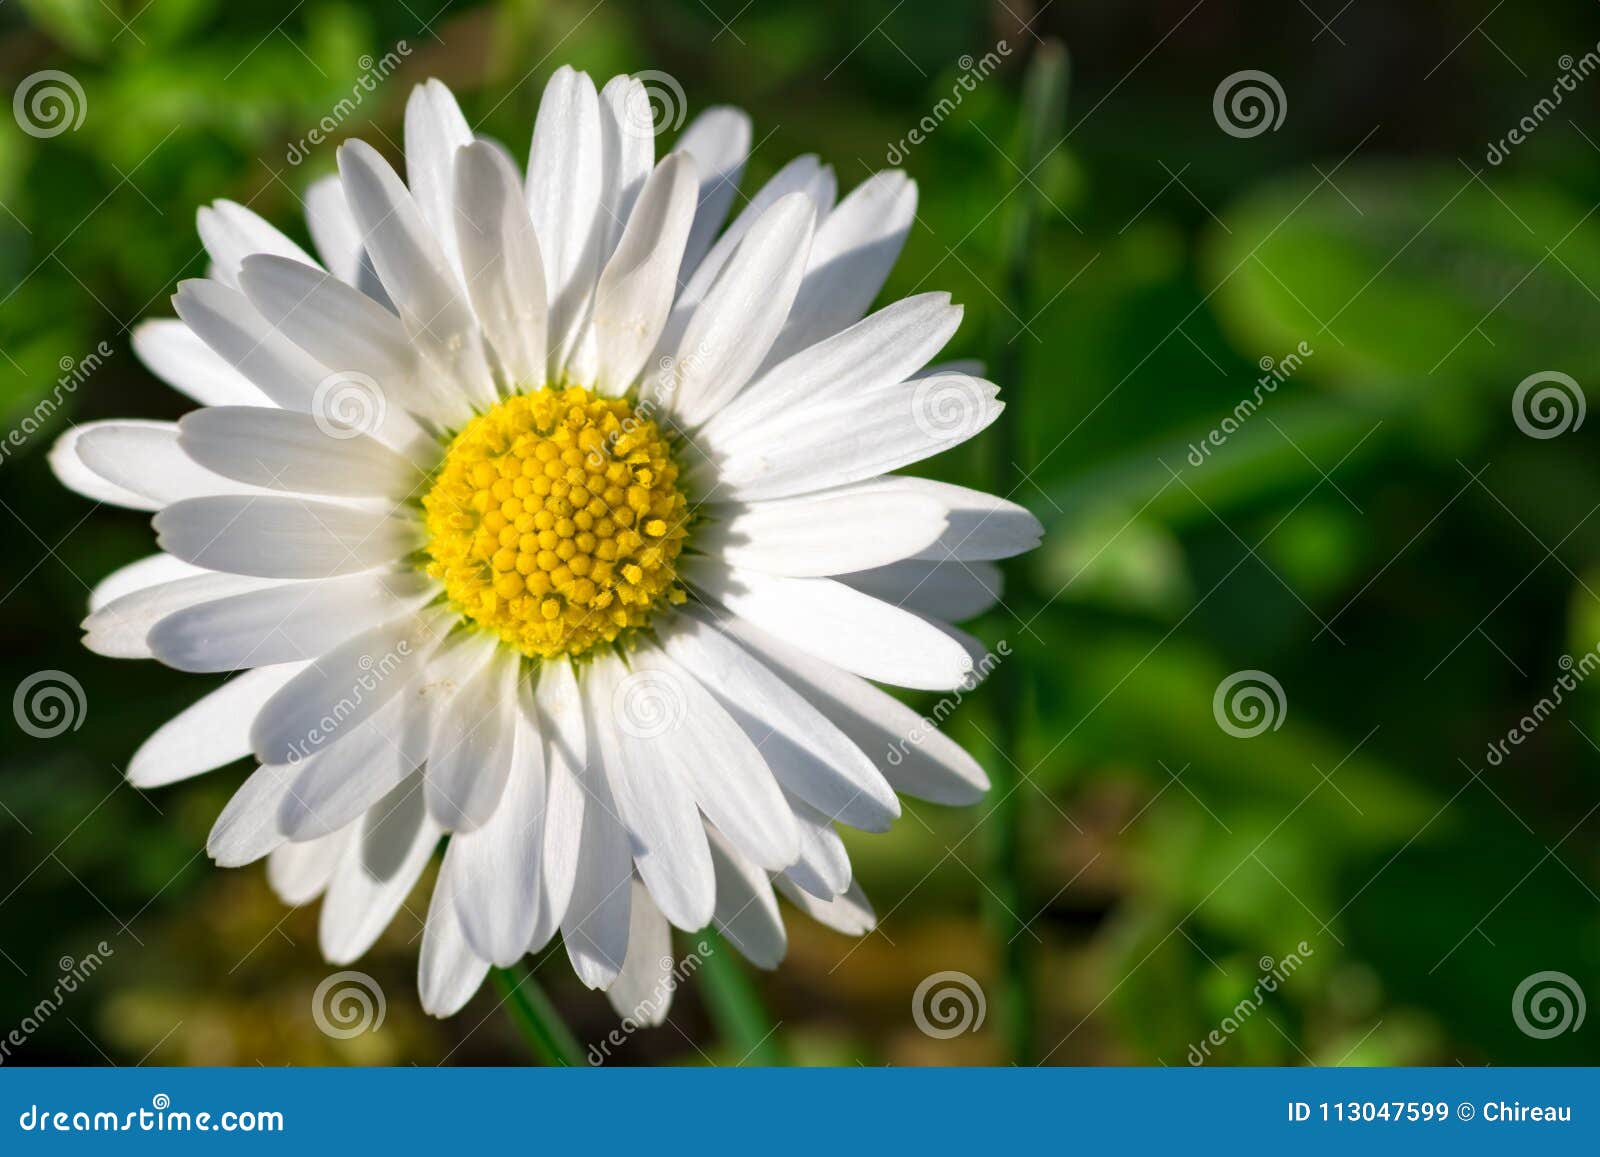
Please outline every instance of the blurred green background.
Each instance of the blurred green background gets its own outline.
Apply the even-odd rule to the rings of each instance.
[[[5,718],[0,777],[0,1034],[22,1022],[72,960],[106,940],[115,956],[5,1059],[11,1063],[521,1063],[526,1054],[490,986],[448,1023],[421,1015],[413,992],[421,894],[361,965],[388,994],[382,1029],[337,1041],[314,1026],[315,909],[284,910],[257,869],[217,871],[200,849],[242,766],[147,795],[120,784],[120,769],[145,735],[204,691],[204,680],[88,654],[77,641],[88,585],[152,548],[147,516],[90,504],[55,485],[44,455],[65,423],[112,416],[175,417],[185,406],[128,351],[128,330],[202,267],[193,211],[216,196],[242,201],[304,241],[299,194],[334,163],[328,142],[291,165],[288,148],[355,89],[368,62],[405,43],[405,60],[339,129],[395,153],[410,85],[432,75],[453,86],[470,120],[524,157],[539,91],[561,62],[604,76],[655,68],[677,79],[692,111],[726,101],[752,112],[757,142],[745,193],[797,152],[818,151],[849,187],[894,156],[921,185],[919,220],[885,296],[945,288],[968,308],[950,355],[983,357],[1004,388],[1010,422],[934,465],[940,477],[1010,491],[1047,523],[1046,546],[1015,570],[1005,604],[973,629],[1012,654],[947,724],[1002,785],[975,810],[911,803],[894,833],[849,841],[882,930],[856,943],[790,914],[790,959],[755,981],[788,1059],[803,1063],[1184,1064],[1276,962],[1300,953],[1305,963],[1208,1050],[1209,1064],[1548,1064],[1600,1060],[1600,1017],[1544,1040],[1520,1031],[1511,1002],[1524,977],[1554,969],[1600,1000],[1600,685],[1579,687],[1498,762],[1486,754],[1600,639],[1600,485],[1594,419],[1551,438],[1524,434],[1512,396],[1528,375],[1557,370],[1590,387],[1600,315],[1600,79],[1578,79],[1550,112],[1533,111],[1600,40],[1593,3],[1547,3],[1534,21],[1486,3],[1139,2],[582,0],[223,3],[218,0],[12,0],[0,5],[0,74],[6,94],[42,68],[70,72],[87,102],[80,127],[39,138],[0,118],[0,417],[14,431],[101,340],[114,352],[0,463],[2,693],[43,668],[68,672],[86,691],[78,729],[40,740]],[[612,1063],[731,1063],[742,1059],[691,980],[664,1027],[630,1036]],[[985,993],[985,1023],[943,1040],[918,1030],[911,1002],[925,976],[966,972]],[[1247,68],[1269,73],[1283,90],[1281,125],[1244,137],[1222,130],[1212,100],[1223,80]],[[1264,670],[1284,689],[1272,729],[1244,739],[1219,726],[1212,699],[1226,676]],[[616,1024],[604,999],[576,983],[558,950],[536,972],[586,1045]],[[1071,98],[1023,127],[1024,72],[1050,36],[1071,50]],[[1209,455],[1192,450],[1301,342],[1311,351]],[[1014,977],[1027,977],[1032,1041],[1016,1051]],[[1527,116],[1536,128],[1497,165],[1487,153]],[[992,76],[962,84],[987,52],[1001,57]]]

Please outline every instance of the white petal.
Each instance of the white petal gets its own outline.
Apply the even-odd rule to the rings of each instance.
[[[181,448],[177,424],[144,420],[108,420],[76,426],[61,437],[51,455],[51,462],[63,482],[75,488],[80,476],[70,467],[73,459],[104,486],[104,502],[124,496],[118,504],[151,510],[188,498],[229,493],[260,493],[256,488],[230,481],[196,463]]]
[[[644,1026],[657,1026],[665,1020],[675,988],[670,926],[641,883],[633,881],[626,959],[619,974],[607,989],[607,998],[618,1016]]]
[[[413,715],[428,718],[428,747],[432,749],[437,728],[451,709],[451,701],[462,686],[496,655],[497,645],[493,637],[477,632],[457,632],[452,629],[459,618],[447,608],[439,608],[432,620],[436,643],[422,667],[422,676],[416,689]]]
[[[677,772],[707,818],[746,855],[763,867],[774,871],[793,863],[799,854],[798,835],[793,816],[758,746],[759,738],[748,735],[698,678],[659,650],[643,645],[629,657],[634,679],[644,681],[632,690],[675,700],[670,706],[681,714],[676,726],[650,727],[646,739]],[[628,682],[622,686],[619,724],[626,729]]]
[[[561,921],[562,937],[570,960],[581,981],[590,988],[603,988],[614,980],[625,959],[630,919],[630,885],[632,870],[628,837],[618,817],[599,755],[593,751],[579,773],[586,800],[575,879],[567,909]]]
[[[675,352],[671,394],[666,400],[681,424],[689,429],[702,423],[734,397],[759,366],[783,324],[800,283],[814,225],[814,206],[804,194],[791,194],[779,200],[756,221],[695,311]]]
[[[351,839],[351,832],[339,831],[319,839],[296,844],[284,844],[274,849],[268,856],[268,882],[281,900],[292,907],[309,903],[324,891]]]
[[[86,633],[84,645],[96,653],[110,658],[154,658],[147,640],[151,629],[165,617],[185,608],[274,585],[270,579],[206,572],[143,588],[111,601],[91,613],[81,624]]]
[[[973,673],[968,685],[975,687],[986,678],[999,659],[990,652],[982,640],[956,626],[918,612],[920,617],[964,648],[974,665]],[[1001,647],[1002,653],[1009,654],[1009,647]]]
[[[664,637],[665,649],[710,688],[758,747],[771,770],[786,790],[841,821],[865,830],[884,831],[899,814],[899,801],[867,756],[802,696],[743,648],[697,616],[683,616]]]
[[[686,153],[673,153],[663,160],[644,186],[614,254],[600,277],[591,324],[598,353],[597,391],[618,397],[631,385],[659,340],[678,288],[676,277],[694,211],[697,184],[693,160]]]
[[[193,461],[182,451],[179,427],[174,423],[143,420],[111,420],[75,427],[77,457],[97,475],[114,485],[147,498],[157,508],[185,498],[230,492],[229,482]]]
[[[427,806],[432,816],[447,830],[471,831],[487,822],[494,811],[504,789],[514,756],[515,716],[517,712],[515,684],[517,663],[501,650],[461,685],[440,717],[429,754],[426,782]]]
[[[421,480],[416,467],[377,440],[353,428],[336,424],[325,414],[312,415],[261,407],[217,406],[191,412],[178,422],[179,446],[189,459],[215,474],[264,489],[336,496],[389,496],[404,500]]]
[[[598,96],[589,76],[562,65],[547,84],[536,116],[526,182],[527,205],[545,262],[549,323],[548,380],[558,380],[576,337],[599,271],[600,249],[604,230],[598,218],[602,187],[602,141]]]
[[[837,576],[839,580],[878,599],[939,619],[959,621],[981,614],[999,601],[1003,588],[1003,577],[998,567],[991,562],[954,559],[947,562],[936,562],[920,559],[908,559],[885,566]]]
[[[84,463],[79,454],[79,442],[84,434],[97,427],[98,422],[86,425],[69,427],[54,443],[48,455],[49,464],[58,481],[64,486],[96,502],[107,503],[132,509],[151,511],[160,509],[161,503],[145,495],[108,481]]]
[[[539,914],[540,885],[547,792],[543,756],[543,739],[531,718],[531,702],[515,711],[515,754],[502,798],[487,821],[477,830],[452,836],[447,854],[457,860],[457,906],[464,933],[476,953],[503,967],[512,964],[527,951]]]
[[[266,701],[304,669],[305,664],[289,664],[243,673],[227,681],[161,726],[136,751],[127,767],[127,778],[134,787],[151,788],[174,783],[223,766],[250,754],[249,730],[253,720]]]
[[[657,737],[631,724],[642,697],[651,695],[651,681],[659,677],[649,673],[627,674],[619,658],[605,655],[595,657],[582,682],[589,735],[596,744],[618,815],[632,839],[635,864],[647,888],[668,919],[688,932],[706,926],[714,906],[714,878],[704,832],[694,797],[677,768],[667,761]],[[671,687],[662,692],[670,698]]]
[[[696,441],[714,451],[737,452],[739,436],[746,431],[760,431],[776,422],[791,423],[796,412],[826,403],[847,400],[869,388],[893,385],[923,367],[948,341],[960,325],[963,309],[951,304],[948,293],[926,293],[895,302],[839,334],[808,348],[766,371],[699,431]]]
[[[275,822],[279,805],[297,771],[293,767],[262,765],[252,773],[230,799],[210,831],[206,845],[207,854],[221,867],[239,867],[264,857],[287,840]]]
[[[420,532],[415,519],[324,503],[274,497],[262,498],[222,496],[188,499],[164,508],[153,521],[161,548],[186,561],[215,570],[277,578],[325,578],[373,568],[401,558],[420,545]]]
[[[328,174],[308,187],[304,200],[308,227],[315,245],[327,269],[344,282],[355,287],[387,309],[394,308],[366,252],[361,230],[350,210],[340,177]]]
[[[123,566],[100,581],[90,593],[88,605],[91,612],[98,610],[118,598],[147,588],[205,573],[202,569],[163,553],[158,552]]]
[[[859,321],[881,289],[906,240],[916,213],[917,188],[901,171],[893,170],[875,173],[850,193],[819,225],[811,251],[808,269],[788,322],[769,355],[771,365]]]
[[[827,815],[799,799],[790,798],[801,834],[801,855],[795,864],[786,869],[786,875],[802,888],[821,899],[830,899],[846,890],[852,880],[852,867],[845,847]]]
[[[456,225],[466,285],[472,305],[511,382],[524,390],[546,382],[547,342],[547,305],[544,263],[516,172],[492,145],[481,142],[464,147],[456,164],[456,200],[460,218]]]
[[[821,165],[815,155],[804,155],[789,162],[758,190],[691,271],[686,263],[682,274],[683,284],[675,302],[663,336],[664,352],[671,353],[677,346],[695,311],[753,225],[782,197],[801,192],[810,197],[818,220],[825,211],[824,200],[831,204],[833,181],[832,170]]]
[[[581,694],[570,663],[553,661],[540,664],[535,689],[535,704],[548,782],[546,819],[544,824],[539,921],[530,937],[529,951],[536,951],[546,943],[565,919],[577,876],[587,797],[580,777],[588,755]]]
[[[775,668],[878,764],[895,790],[941,804],[966,805],[975,802],[989,787],[987,775],[971,756],[914,710],[858,677],[817,660],[794,647],[741,623],[731,622],[727,629]]]
[[[459,149],[472,143],[475,138],[451,91],[435,78],[414,87],[407,103],[404,120],[404,150],[410,191],[425,222],[432,231],[452,268],[460,275],[461,262],[456,243],[455,195],[456,185],[454,169]]]
[[[274,257],[256,256],[245,260],[239,282],[253,305],[278,330],[329,370],[317,384],[312,409],[323,419],[384,436],[392,442],[415,432],[410,424],[401,422],[403,408],[440,420],[449,414],[438,406],[434,388],[419,381],[418,359],[403,324],[385,307],[328,273]]]
[[[255,253],[269,253],[312,265],[315,261],[294,242],[251,210],[229,200],[219,200],[197,211],[197,225],[200,236],[220,278],[227,285],[236,286],[240,265],[245,257]]]
[[[936,543],[920,553],[921,558],[941,562],[951,559],[986,560],[1006,558],[1029,551],[1038,545],[1044,531],[1039,520],[1022,506],[988,493],[933,480],[914,478],[882,478],[875,484],[881,488],[892,488],[902,493],[916,493],[939,501],[946,509],[949,525]]]
[[[423,805],[420,777],[412,776],[371,809],[363,821],[358,838],[350,839],[328,888],[319,920],[319,946],[330,964],[346,964],[362,956],[387,926],[411,891],[441,837]]]
[[[134,328],[131,335],[134,352],[151,371],[170,385],[202,405],[271,405],[270,399],[247,378],[201,340],[183,321],[173,319],[143,321]]]
[[[404,688],[423,647],[426,621],[407,615],[394,622],[366,631],[331,651],[291,681],[265,704],[251,728],[251,742],[256,755],[266,763],[287,763],[304,759],[346,734]]]
[[[427,918],[419,960],[419,992],[423,1008],[432,1015],[442,1017],[453,1015],[477,992],[489,970],[489,963],[476,956],[467,944],[457,918],[452,894],[440,880],[434,891]]]
[[[292,840],[305,842],[348,826],[416,771],[426,753],[414,750],[407,742],[407,721],[404,714],[410,702],[406,695],[397,695],[351,730],[341,741],[301,762],[299,773],[279,808],[278,826]]]
[[[717,879],[717,899],[714,923],[734,947],[759,968],[775,969],[787,951],[786,931],[767,874],[741,856],[720,833],[712,829],[708,833]]]
[[[731,565],[798,577],[825,576],[870,569],[909,557],[938,540],[947,524],[945,507],[930,497],[878,487],[869,483],[819,493],[720,508],[728,516],[696,532],[696,548]]]
[[[870,679],[915,689],[949,690],[966,684],[974,664],[963,647],[913,613],[873,598],[831,579],[796,579],[727,567],[696,557],[683,570],[696,587],[742,618],[821,659]]]
[[[865,389],[848,398],[797,406],[785,421],[745,431],[722,452],[718,464],[698,463],[689,470],[688,483],[704,487],[719,486],[724,497],[744,500],[804,493],[877,476],[959,445],[983,430],[999,416],[998,387],[984,380],[958,375],[945,376]]]
[[[752,135],[750,118],[740,110],[725,106],[717,106],[705,110],[686,126],[675,147],[694,156],[700,177],[700,189],[695,219],[684,254],[681,279],[686,280],[697,268],[716,236],[734,199],[750,148]]]
[[[859,884],[854,882],[846,892],[830,901],[824,901],[808,894],[784,876],[779,876],[773,881],[777,888],[799,909],[815,920],[846,935],[860,935],[872,930],[876,925],[876,916]]]
[[[182,320],[217,354],[234,367],[274,403],[290,410],[310,411],[318,384],[328,376],[330,370],[294,343],[267,320],[241,292],[214,281],[193,279],[181,282],[172,301]]]
[[[427,226],[414,200],[386,161],[362,141],[345,142],[338,151],[340,171],[351,210],[361,229],[367,250],[415,346],[444,380],[437,389],[436,410],[453,412],[463,421],[470,403],[491,404],[497,397],[477,324],[438,241]]]
[[[598,218],[602,232],[598,261],[602,267],[609,261],[654,163],[654,139],[656,126],[649,94],[643,83],[627,75],[619,75],[608,81],[599,94],[600,123],[602,140],[602,191]]]

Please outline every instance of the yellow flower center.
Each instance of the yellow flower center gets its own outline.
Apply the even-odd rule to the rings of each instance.
[[[641,417],[626,400],[595,397],[579,386],[512,397],[470,421],[449,445],[432,487],[422,500],[428,534],[426,572],[442,581],[451,602],[467,617],[529,656],[577,655],[632,628],[644,626],[658,603],[686,601],[673,567],[686,533],[687,507],[667,441],[654,422]]]

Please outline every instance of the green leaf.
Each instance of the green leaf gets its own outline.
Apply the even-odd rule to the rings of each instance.
[[[21,7],[38,26],[77,55],[93,58],[100,57],[121,27],[114,11],[99,0],[21,0]]]
[[[1600,304],[1588,286],[1600,284],[1600,232],[1586,206],[1545,185],[1491,173],[1479,180],[1466,169],[1390,162],[1340,168],[1327,179],[1314,170],[1266,186],[1230,208],[1208,244],[1207,263],[1217,286],[1216,309],[1243,348],[1275,353],[1305,340],[1316,350],[1305,371],[1319,377],[1336,376],[1351,388],[1393,393],[1464,380],[1514,384],[1538,368],[1579,371],[1589,363]]]

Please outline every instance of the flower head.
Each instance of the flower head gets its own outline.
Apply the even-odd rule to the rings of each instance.
[[[956,689],[974,677],[973,640],[945,623],[981,612],[999,596],[995,560],[1031,548],[1040,530],[1021,507],[976,491],[891,473],[973,436],[998,415],[997,390],[969,366],[927,367],[961,320],[946,294],[925,293],[868,313],[914,220],[915,188],[900,172],[877,173],[836,203],[834,174],[809,156],[785,166],[726,223],[750,142],[748,119],[730,108],[704,112],[661,161],[633,109],[648,95],[628,76],[604,85],[563,67],[542,98],[525,179],[500,145],[475,137],[448,90],[432,80],[412,93],[405,117],[405,181],[369,146],[352,140],[305,200],[319,261],[245,207],[221,201],[199,213],[210,276],[178,287],[176,320],[145,322],[133,339],[147,365],[200,406],[177,422],[107,421],[76,426],[51,452],[60,479],[91,498],[154,512],[160,552],[113,573],[92,594],[86,642],[96,652],[233,677],[159,730],[134,756],[128,776],[143,788],[171,783],[252,755],[259,763],[218,819],[207,848],[223,866],[267,858],[270,881],[289,904],[322,897],[320,946],[338,964],[362,955],[391,920],[448,834],[420,952],[422,1003],[441,1016],[461,1007],[488,972],[561,936],[577,973],[630,1016],[663,1017],[672,925],[692,931],[713,923],[755,964],[775,967],[786,946],[774,889],[827,925],[860,934],[874,919],[834,825],[883,831],[899,814],[897,791],[953,805],[976,800],[988,783],[971,757],[869,681],[926,689]]]

